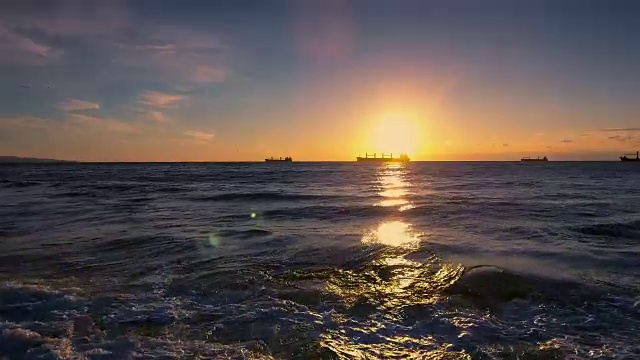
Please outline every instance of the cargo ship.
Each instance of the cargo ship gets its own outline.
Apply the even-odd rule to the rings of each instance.
[[[538,157],[537,158],[525,157],[524,157],[520,160],[524,162],[548,161],[548,158],[546,156],[542,158]]]
[[[635,153],[636,157],[635,158],[626,156],[632,156],[635,154],[623,154],[623,156],[620,156],[620,160],[623,161],[628,161],[639,162],[640,160],[640,151],[639,151]]]
[[[275,159],[277,158],[270,157],[272,158],[265,158],[265,162],[292,162],[292,157],[288,157],[282,158],[282,157]]]
[[[377,155],[375,152],[372,156],[367,153],[364,157],[358,156],[356,158],[358,162],[409,162],[410,158],[406,154],[402,154],[398,157],[394,158],[392,153],[388,154],[381,153],[381,157],[377,157]]]

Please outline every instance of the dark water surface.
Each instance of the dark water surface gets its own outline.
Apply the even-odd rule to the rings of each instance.
[[[296,358],[535,359],[640,359],[640,165],[629,163],[412,163],[405,165],[339,163],[245,164],[72,164],[0,166],[0,358],[14,359],[227,358]]]

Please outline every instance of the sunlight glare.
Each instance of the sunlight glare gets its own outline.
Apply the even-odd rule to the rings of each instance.
[[[402,152],[411,155],[416,153],[420,145],[420,135],[421,131],[418,121],[407,116],[399,115],[385,115],[375,127],[373,131],[372,141],[373,148],[377,151],[388,153],[392,152],[395,156],[399,156]]]
[[[379,225],[377,229],[365,235],[362,240],[365,243],[378,243],[395,247],[416,245],[419,241],[418,237],[411,232],[408,224],[400,221],[392,221],[390,222],[385,222]]]
[[[406,169],[404,165],[395,163],[387,163],[379,170],[378,181],[381,187],[381,188],[377,194],[384,198],[377,204],[384,207],[399,206],[399,211],[404,211],[413,208],[413,205],[409,203],[410,202],[402,197],[408,195],[407,183],[404,179]]]

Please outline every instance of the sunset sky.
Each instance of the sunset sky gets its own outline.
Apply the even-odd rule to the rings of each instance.
[[[571,0],[538,1],[372,0],[274,1],[267,0],[183,1],[142,0],[122,1],[8,1],[0,2],[0,155],[10,155],[100,161],[258,161],[268,156],[291,156],[296,160],[352,160],[360,153],[407,151],[414,160],[511,160],[526,156],[548,155],[553,159],[615,159],[618,154],[640,149],[640,1]]]

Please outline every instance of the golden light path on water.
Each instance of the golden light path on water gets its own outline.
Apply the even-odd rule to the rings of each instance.
[[[393,163],[389,163],[384,165],[378,170],[377,181],[380,188],[378,195],[385,198],[377,204],[380,206],[387,207],[399,206],[399,211],[403,211],[414,207],[404,197],[408,194],[407,183],[405,179],[406,175],[406,168],[404,164]]]
[[[378,169],[377,180],[379,188],[378,194],[384,198],[378,205],[386,207],[398,206],[400,212],[410,209],[413,205],[404,197],[408,195],[407,169],[405,164],[395,163],[385,163]],[[409,224],[398,220],[380,222],[377,228],[365,234],[362,239],[362,243],[378,243],[390,246],[417,247],[419,242],[418,234],[413,233]]]
[[[392,221],[381,223],[378,228],[364,235],[361,242],[366,243],[378,243],[390,246],[399,246],[408,247],[417,246],[419,239],[416,235],[411,232],[409,225],[401,221]]]
[[[339,270],[327,282],[327,290],[340,296],[351,310],[357,312],[364,311],[369,314],[365,317],[351,317],[346,314],[334,315],[334,321],[339,327],[328,331],[321,336],[321,344],[330,349],[341,358],[465,359],[470,358],[465,352],[448,350],[451,344],[437,340],[429,334],[412,334],[401,324],[406,315],[402,312],[408,307],[422,307],[436,304],[440,299],[442,290],[448,287],[460,277],[464,268],[460,266],[450,266],[433,259],[419,262],[405,258],[408,254],[420,248],[420,244],[425,235],[415,231],[410,224],[400,219],[402,212],[414,206],[405,198],[409,193],[408,170],[405,164],[384,164],[377,171],[375,185],[382,200],[375,206],[398,207],[398,216],[381,221],[376,227],[365,231],[361,239],[362,245],[384,247],[376,258],[355,270]]]

